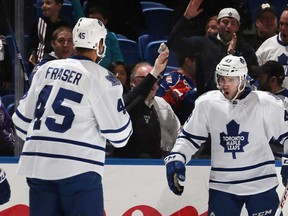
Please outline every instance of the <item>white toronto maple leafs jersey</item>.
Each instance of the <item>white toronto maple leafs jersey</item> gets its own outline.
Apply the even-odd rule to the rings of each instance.
[[[219,90],[207,92],[197,100],[192,114],[185,124],[174,145],[172,152],[179,152],[185,155],[187,163],[199,148],[201,144],[211,133],[211,167],[209,184],[210,188],[238,195],[248,195],[262,192],[272,188],[278,184],[276,173],[274,157],[268,142],[273,136],[283,144],[288,135],[288,116],[284,108],[282,100],[266,92],[258,91],[252,91],[244,98],[233,103],[225,98]]]
[[[285,74],[285,78],[283,82],[283,86],[288,89],[288,54],[287,52],[288,46],[281,41],[280,33],[270,38],[269,38],[261,44],[261,46],[257,49],[256,54],[258,61],[258,62],[260,66],[262,65],[269,60],[271,60],[278,61],[284,68]]]
[[[132,126],[130,117],[126,111],[122,97],[122,86],[116,77],[105,69],[95,63],[91,60],[84,57],[76,56],[76,57],[63,60],[55,60],[49,62],[40,67],[34,77],[32,84],[28,92],[20,102],[13,116],[13,121],[15,125],[18,136],[26,141],[21,155],[17,172],[28,177],[52,180],[65,178],[92,171],[103,174],[105,156],[106,138],[116,147],[121,147],[126,144],[132,132]]]

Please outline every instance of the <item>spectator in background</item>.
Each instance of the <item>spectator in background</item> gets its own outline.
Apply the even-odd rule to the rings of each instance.
[[[206,24],[205,30],[206,32],[207,37],[208,35],[212,35],[217,36],[219,27],[218,23],[218,19],[217,16],[213,16],[209,18]]]
[[[29,77],[29,81],[31,85],[33,77],[37,71],[39,67],[46,63],[46,62],[57,59],[64,59],[72,56],[74,53],[73,45],[72,28],[68,26],[60,26],[54,31],[52,35],[51,46],[53,47],[53,51],[44,55],[43,59],[34,67]]]
[[[33,25],[29,37],[30,37],[28,55],[29,53],[29,62],[32,68],[44,58],[44,54],[52,52],[53,48],[51,44],[52,36],[54,30],[61,26],[65,25],[69,25],[65,18],[60,16],[60,11],[63,4],[63,0],[42,0],[42,8],[41,6],[43,17],[39,17],[37,21]]]
[[[108,70],[112,72],[119,80],[123,86],[123,93],[126,93],[130,91],[130,74],[129,67],[128,69],[124,62],[120,61],[114,61],[116,62],[112,62],[108,68]]]
[[[96,0],[98,1],[92,0],[88,0],[86,9],[84,12],[87,17],[89,16],[89,12],[90,8],[95,7],[101,7],[109,8],[110,13],[109,22],[106,27],[106,28],[115,33],[124,35],[128,38],[137,41],[143,30],[146,26],[145,21],[140,2],[140,0]],[[78,0],[71,0],[74,1],[80,1]]]
[[[283,87],[288,88],[288,56],[287,52],[288,46],[288,7],[286,7],[281,14],[279,24],[279,33],[276,35],[267,39],[267,40],[263,42],[256,52],[256,53],[258,60],[260,66],[264,64],[266,62],[270,60],[278,61],[284,68],[285,76],[285,78],[283,82]]]
[[[173,142],[176,139],[177,133],[180,128],[180,122],[167,102],[162,98],[155,96],[158,87],[155,76],[157,77],[165,68],[167,61],[167,59],[163,64],[161,59],[164,55],[168,56],[164,53],[159,55],[153,68],[149,63],[145,62],[138,63],[132,70],[131,77],[131,92],[124,95],[124,101],[132,121],[133,129],[133,133],[124,149],[114,149],[113,157],[128,158],[160,158],[173,147]],[[136,98],[129,102],[129,98],[135,93],[140,91],[147,92],[143,94],[137,94]],[[149,85],[143,84],[150,79]],[[130,108],[132,104],[134,106]]]
[[[12,61],[12,57],[9,51],[5,35],[0,35],[0,94],[1,96],[9,94],[13,94],[14,92],[13,78],[14,78],[13,74],[14,74],[13,70]],[[15,49],[13,46],[12,49]]]
[[[124,59],[120,49],[118,41],[116,35],[112,32],[108,30],[107,31],[107,35],[105,40],[106,46],[106,48],[105,57],[101,60],[99,64],[105,68],[107,69],[112,62],[119,61],[124,62]],[[89,15],[87,15],[91,18],[95,18],[101,21],[106,27],[109,19],[109,13],[107,8],[103,7],[93,7],[89,9]]]
[[[164,75],[158,83],[159,84],[159,88],[156,95],[164,98],[167,103],[169,103],[175,113],[180,121],[182,126],[183,125],[191,113],[194,107],[194,103],[197,97],[196,76],[196,59],[195,55],[191,55],[187,54],[187,55],[180,53],[179,58],[179,62],[180,68],[176,71],[172,71]]]
[[[269,5],[271,4],[266,3],[262,3],[258,8],[256,14],[256,19],[255,23],[256,27],[256,31],[254,35],[250,41],[249,42],[250,46],[254,47],[255,52],[265,40],[277,34],[277,21],[276,12],[273,7]]]
[[[14,156],[15,141],[14,134],[14,126],[11,117],[2,103],[0,101],[0,156]]]
[[[238,12],[233,8],[225,8],[220,11],[218,15],[219,32],[216,37],[212,35],[206,36],[193,36],[187,37],[182,33],[186,31],[186,24],[193,18],[198,16],[203,11],[200,7],[203,0],[190,0],[188,5],[184,14],[172,29],[168,39],[168,47],[173,50],[179,53],[183,52],[192,54],[199,53],[202,55],[203,67],[201,70],[203,74],[203,79],[197,83],[198,95],[212,89],[216,89],[215,76],[215,68],[222,58],[227,55],[227,50],[234,35],[238,32],[240,25],[240,17]],[[239,56],[244,56],[248,64],[249,69],[253,66],[258,64],[256,56],[253,48],[249,47],[243,38],[237,36],[237,42],[233,54]]]

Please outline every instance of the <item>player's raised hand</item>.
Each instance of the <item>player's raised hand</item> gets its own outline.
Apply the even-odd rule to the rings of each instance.
[[[4,170],[0,169],[0,205],[7,203],[9,201],[11,194],[10,186],[6,178],[6,172],[5,174]]]
[[[169,55],[169,50],[167,46],[163,43],[162,43],[159,48],[158,52],[160,53],[155,61],[154,67],[153,68],[150,73],[155,77],[158,77],[161,72],[164,71],[165,68],[167,64]]]
[[[185,175],[186,169],[184,163],[185,163],[185,159],[181,154],[177,153],[172,153],[170,154],[164,158],[164,160],[166,167],[166,175],[169,187],[172,192],[177,195],[181,195],[183,192],[184,188],[185,187],[179,184],[179,180],[183,182],[184,180],[185,182]]]
[[[204,1],[202,0],[190,0],[190,1],[187,7],[185,13],[184,11],[184,16],[188,19],[194,18],[195,17],[199,15],[203,10],[202,8],[199,8],[201,4]]]

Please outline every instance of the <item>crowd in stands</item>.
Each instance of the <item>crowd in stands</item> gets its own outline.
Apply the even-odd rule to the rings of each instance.
[[[171,1],[101,0],[29,0],[36,13],[35,19],[25,31],[29,40],[24,61],[28,64],[27,70],[30,77],[30,82],[40,66],[51,60],[68,58],[74,54],[72,35],[72,30],[77,20],[83,16],[100,20],[107,29],[107,35],[105,40],[106,48],[105,53],[100,53],[97,63],[112,72],[120,81],[123,86],[123,95],[125,103],[132,120],[134,131],[126,147],[120,149],[106,148],[108,157],[133,158],[162,158],[171,150],[179,132],[193,110],[195,101],[199,96],[208,91],[218,89],[215,80],[215,68],[222,58],[228,54],[244,57],[248,66],[249,84],[256,89],[270,91],[286,100],[288,84],[287,80],[288,55],[287,51],[288,41],[288,10],[283,3],[282,8],[274,1],[262,1],[257,5],[252,6],[249,1],[221,0],[214,4],[214,0],[203,0],[200,5],[195,5],[195,1],[188,0]],[[14,94],[13,80],[15,75],[13,68],[14,56],[10,53],[14,48],[6,39],[11,34],[3,29],[0,33],[0,91],[1,97]],[[152,43],[158,41],[165,42],[170,54],[166,67],[156,75],[151,72],[154,62],[149,62],[142,55]],[[147,2],[158,4],[155,8],[160,9],[165,8],[165,24],[161,17],[152,18],[155,28],[151,34],[151,15]],[[210,158],[210,143],[209,138],[195,157],[200,158]],[[131,49],[121,45],[121,40],[132,41],[138,45],[137,49]],[[144,35],[148,35],[144,49],[140,45],[139,38]],[[132,64],[127,60],[129,52],[139,59]],[[74,17],[69,17],[63,11],[63,7],[68,5]],[[167,34],[161,34],[166,31],[161,29],[168,23]],[[149,54],[156,56],[153,61],[157,61],[158,52]],[[168,64],[176,59],[178,66]]]

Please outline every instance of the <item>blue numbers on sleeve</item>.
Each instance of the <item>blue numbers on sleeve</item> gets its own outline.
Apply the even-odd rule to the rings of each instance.
[[[284,117],[284,121],[287,121],[288,119],[288,111],[286,110],[285,109]]]
[[[62,133],[63,133],[69,129],[70,129],[75,116],[73,110],[69,107],[63,105],[64,100],[70,100],[77,103],[80,103],[82,99],[83,95],[74,91],[61,88],[60,88],[52,104],[52,108],[55,114],[57,114],[63,117],[62,123],[57,123],[55,118],[51,117],[47,117],[45,121],[47,128],[51,131]],[[39,96],[38,100],[36,104],[35,117],[34,129],[40,129],[41,121],[41,119],[45,111],[46,103],[50,95],[52,88],[52,86],[48,85],[46,85],[42,90],[39,95]]]
[[[123,112],[124,115],[126,112],[126,108],[122,99],[120,98],[118,99],[117,108],[118,112]]]

